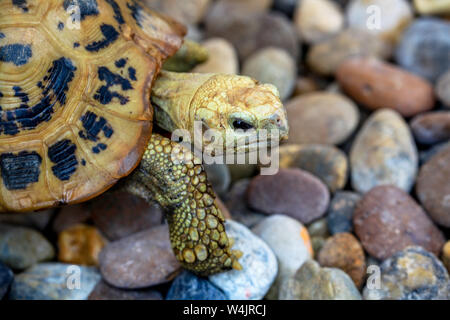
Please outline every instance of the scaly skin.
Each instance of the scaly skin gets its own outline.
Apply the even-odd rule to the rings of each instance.
[[[205,276],[233,268],[238,270],[242,268],[237,260],[243,254],[238,251],[231,250],[232,245],[225,231],[223,215],[215,203],[215,195],[207,179],[206,174],[198,159],[194,158],[189,150],[174,142],[154,133],[140,165],[129,179],[126,187],[129,191],[149,201],[155,200],[164,208],[169,225],[171,244],[177,258],[183,267],[201,276]]]

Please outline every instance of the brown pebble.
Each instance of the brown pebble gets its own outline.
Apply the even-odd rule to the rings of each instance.
[[[362,247],[358,240],[350,233],[339,233],[327,239],[319,253],[318,257],[318,261],[322,267],[332,267],[341,269],[349,275],[355,283],[357,287],[361,287],[364,282],[366,271],[366,265],[364,252]]]
[[[284,214],[292,217],[303,223],[309,223],[323,216],[328,206],[329,200],[329,193],[327,187],[317,178],[305,171],[298,169],[280,169],[277,174],[264,176],[262,175],[255,177],[251,182],[247,191],[247,197],[249,206],[259,211],[269,214]]]
[[[433,108],[435,101],[433,88],[428,81],[388,63],[372,57],[369,58],[360,57],[347,60],[340,65],[336,73],[336,76],[341,87],[345,92],[358,102],[372,110],[384,108],[390,108],[395,110],[406,117],[410,117]]]
[[[436,223],[446,227],[450,227],[450,144],[441,150],[422,166],[419,172],[416,188],[417,195],[420,201],[431,217]]]
[[[383,260],[404,249],[409,246],[418,245],[435,254],[438,255],[444,243],[444,237],[441,231],[436,227],[423,209],[404,191],[394,186],[380,186],[374,188],[364,195],[363,199],[359,202],[355,210],[354,217],[354,225],[355,231],[363,246],[368,253],[378,259]]]
[[[307,63],[310,68],[321,75],[333,75],[341,63],[350,57],[361,56],[374,56],[382,59],[388,57],[391,53],[390,47],[374,35],[366,31],[360,30],[348,29],[341,32],[337,35],[329,39],[323,41],[311,47],[308,53],[307,59]]]
[[[157,204],[151,205],[141,198],[124,191],[115,191],[106,193],[92,202],[91,210],[93,222],[105,236],[110,240],[116,240],[149,228],[160,225],[162,221],[163,215],[162,209]]]
[[[357,107],[351,100],[340,94],[330,93],[321,91],[303,95],[294,98],[286,103],[286,108],[290,127],[289,138],[288,142],[301,144],[308,143],[331,144],[339,144],[345,141],[355,130],[359,120],[359,113]]]
[[[168,282],[173,279],[180,267],[180,265],[172,250],[169,235],[169,229],[167,225],[163,225],[141,232],[108,244],[101,252],[99,256],[101,274],[104,280],[115,287],[127,289],[133,289],[144,288]]]
[[[214,37],[219,37],[224,38],[231,42],[236,49],[241,60],[244,60],[253,53],[260,49],[271,46],[280,48],[285,50],[296,60],[300,54],[300,47],[298,44],[298,37],[295,29],[291,22],[283,14],[263,12],[249,8],[242,4],[242,1],[235,1],[221,0],[214,3],[205,18],[206,34],[207,38]]]
[[[78,224],[62,231],[58,236],[58,247],[59,249],[58,260],[62,262],[72,264],[89,265],[98,266],[98,256],[100,252],[106,244],[106,240],[95,227],[81,224]]]

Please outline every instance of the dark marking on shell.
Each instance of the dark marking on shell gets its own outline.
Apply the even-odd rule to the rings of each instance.
[[[124,19],[120,8],[116,1],[112,0],[106,0],[106,1],[112,8],[114,12],[114,17],[119,24],[121,25],[125,23],[125,21]]]
[[[25,0],[12,0],[12,4],[17,7],[23,10],[23,12],[27,12],[29,11],[27,5],[27,1]]]
[[[58,28],[59,30],[63,30],[64,28],[64,23],[63,22],[59,22],[58,24]]]
[[[129,78],[134,81],[137,81],[136,73],[136,69],[132,67],[129,67],[128,70]]]
[[[31,45],[17,44],[8,44],[10,45],[0,46],[0,61],[9,63],[13,63],[17,66],[21,66],[27,63],[32,56],[32,52]]]
[[[52,117],[56,103],[59,102],[60,106],[65,105],[66,99],[66,94],[69,88],[69,84],[73,79],[76,68],[68,58],[61,58],[54,61],[52,66],[49,70],[43,81],[46,81],[47,85],[45,87],[42,81],[38,81],[37,85],[42,91],[42,98],[35,106],[29,106],[24,102],[28,102],[28,95],[22,92],[21,87],[14,87],[15,96],[20,98],[23,103],[17,108],[9,110],[0,110],[0,134],[13,135],[19,133],[19,127],[23,130],[30,130],[34,129],[43,122],[49,121]]]
[[[141,16],[142,7],[135,1],[129,1],[131,2],[127,3],[127,7],[130,9],[132,17],[136,22],[138,26],[142,28],[141,19],[140,14]]]
[[[120,59],[115,62],[115,66],[118,68],[122,68],[126,65],[127,61],[125,58],[122,58]]]
[[[73,44],[74,49],[75,48],[76,48],[80,47],[80,43],[76,42]]]
[[[81,161],[82,166],[86,166],[86,161],[87,160],[83,159]]]
[[[18,86],[14,86],[13,89],[15,93],[14,96],[17,97],[21,98],[21,100],[23,103],[27,103],[29,100],[28,94],[22,91],[22,88]]]
[[[55,177],[62,181],[66,181],[70,180],[71,176],[76,172],[78,165],[78,161],[75,154],[77,147],[72,141],[68,139],[64,139],[56,143],[49,147],[48,152],[48,156],[51,162],[55,164],[52,168],[52,171]]]
[[[102,143],[99,143],[99,144],[93,147],[92,150],[95,154],[99,154],[102,151],[107,149],[107,145]]]
[[[79,131],[79,136],[83,139],[88,140],[94,142],[98,142],[100,132],[103,132],[104,136],[109,139],[113,135],[114,131],[105,118],[97,116],[94,112],[87,111],[80,119],[82,123],[84,130]],[[99,120],[96,119],[99,118]]]
[[[0,32],[0,39],[1,39],[5,38],[5,34]]]
[[[119,35],[119,34],[113,26],[105,24],[102,24],[100,28],[102,33],[104,37],[105,38],[99,41],[95,41],[89,44],[85,47],[87,51],[94,52],[98,52],[98,51],[107,47],[118,39]]]
[[[132,90],[133,88],[129,80],[125,78],[118,74],[112,73],[107,67],[101,66],[98,70],[99,79],[106,82],[106,85],[100,87],[94,96],[94,98],[104,105],[109,104],[115,97],[119,100],[121,105],[127,104],[129,100],[128,98],[114,91],[110,91],[111,87],[119,85],[123,91]]]
[[[63,6],[66,11],[70,8],[78,7],[79,8],[80,20],[83,21],[86,17],[87,16],[95,16],[99,14],[98,5],[96,0],[65,0],[63,4]]]
[[[0,170],[4,185],[9,191],[26,189],[28,185],[39,181],[40,172],[40,168],[42,161],[42,157],[36,152],[23,151],[18,154],[6,153],[0,155]]]

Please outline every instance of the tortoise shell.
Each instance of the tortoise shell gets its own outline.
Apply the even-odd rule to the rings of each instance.
[[[0,211],[27,211],[64,204],[81,202],[96,196],[109,188],[119,179],[127,175],[138,165],[151,135],[153,111],[150,102],[151,86],[164,60],[174,54],[182,44],[185,28],[171,19],[150,11],[137,1],[112,0],[0,0]]]

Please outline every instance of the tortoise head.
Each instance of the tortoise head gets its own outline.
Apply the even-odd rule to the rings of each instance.
[[[267,147],[273,145],[274,141],[277,143],[281,140],[287,139],[289,131],[286,111],[280,99],[279,92],[275,86],[268,84],[259,84],[256,80],[243,76],[221,74],[210,77],[197,91],[191,103],[191,110],[194,114],[194,138],[196,143],[200,142],[198,137],[202,137],[203,144],[220,153],[225,151],[243,152],[254,151],[259,147]]]

